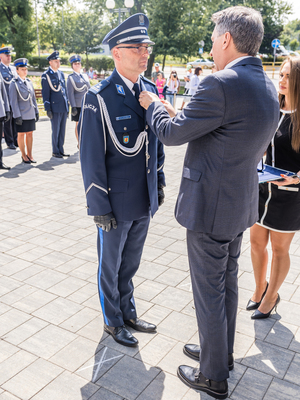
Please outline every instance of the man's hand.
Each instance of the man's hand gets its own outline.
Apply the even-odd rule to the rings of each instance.
[[[4,122],[8,122],[10,120],[11,116],[10,112],[8,111],[6,111],[6,116],[4,120]]]
[[[112,229],[110,228],[116,229],[117,227],[117,223],[113,213],[111,212],[107,214],[102,216],[94,216],[94,221],[97,226],[98,227],[103,229],[104,231],[108,232]]]
[[[53,119],[53,114],[51,110],[47,111],[47,115],[51,121],[52,117]]]
[[[144,91],[140,93],[139,99],[141,106],[147,110],[151,103],[155,102],[156,101],[160,101],[159,97],[154,93],[146,91]]]
[[[16,126],[17,125],[22,125],[23,120],[21,119],[23,118],[19,117],[15,119]]]
[[[165,195],[164,193],[164,189],[163,191],[164,186],[162,185],[161,184],[158,188],[158,202],[159,208],[164,202]]]
[[[72,116],[76,116],[78,111],[77,112],[77,108],[76,107],[72,107],[71,110],[71,114]]]

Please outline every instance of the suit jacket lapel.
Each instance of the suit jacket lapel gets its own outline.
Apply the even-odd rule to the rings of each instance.
[[[111,81],[115,87],[115,89],[119,95],[120,97],[121,95],[124,99],[124,103],[126,106],[130,108],[142,118],[144,118],[144,114],[143,109],[137,101],[135,97],[121,78],[116,70],[115,69],[111,76]],[[118,92],[117,89],[116,85],[119,85],[123,87],[125,94],[125,95]]]

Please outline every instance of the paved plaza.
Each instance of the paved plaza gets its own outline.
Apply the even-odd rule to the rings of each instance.
[[[103,332],[103,323],[97,291],[96,278],[97,267],[96,232],[92,217],[87,216],[85,199],[73,123],[68,119],[65,152],[72,155],[64,160],[52,158],[50,122],[44,117],[37,125],[37,130],[34,134],[33,155],[38,164],[22,165],[19,151],[4,149],[4,162],[13,169],[0,172],[0,392],[0,400],[200,400],[207,400],[212,398],[189,389],[175,376],[179,364],[198,365],[182,353],[184,343],[199,343],[188,266],[185,231],[174,219],[174,210],[186,146],[166,148],[165,170],[167,183],[165,202],[151,223],[140,267],[134,279],[138,315],[158,326],[156,334],[134,333],[140,342],[138,348],[127,348],[117,344],[112,338]],[[245,307],[255,287],[250,257],[249,230],[244,235],[239,276],[239,305],[236,331],[235,366],[229,378],[230,400],[271,400],[300,399],[300,234],[296,234],[291,247],[292,267],[280,291],[282,300],[278,307],[278,313],[266,320],[252,321]]]

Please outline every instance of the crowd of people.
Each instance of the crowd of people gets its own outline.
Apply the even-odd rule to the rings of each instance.
[[[280,302],[279,290],[290,268],[289,248],[294,235],[300,228],[300,219],[297,208],[300,201],[300,57],[286,59],[280,68],[279,99],[274,85],[264,72],[261,60],[255,57],[264,36],[262,17],[257,10],[235,5],[212,15],[214,24],[212,54],[215,64],[213,73],[200,81],[201,68],[187,67],[185,94],[191,96],[190,102],[177,111],[173,108],[174,93],[178,92],[180,83],[175,69],[166,80],[157,62],[150,82],[141,75],[146,69],[153,43],[148,35],[148,17],[140,13],[130,17],[106,35],[102,43],[109,45],[116,67],[110,77],[91,88],[87,80],[80,74],[81,58],[76,54],[69,59],[73,69],[66,86],[63,73],[59,69],[59,52],[54,52],[48,57],[50,68],[41,76],[44,106],[51,121],[53,157],[65,157],[63,146],[66,119],[70,102],[72,118],[76,123],[75,134],[79,141],[81,167],[86,197],[88,215],[93,216],[97,229],[98,270],[97,277],[99,297],[104,320],[104,330],[123,346],[138,346],[138,341],[128,328],[146,333],[156,331],[157,326],[139,318],[134,300],[132,280],[139,266],[150,220],[164,201],[164,146],[187,145],[175,216],[178,222],[187,229],[188,255],[200,344],[186,344],[183,349],[186,355],[200,362],[200,367],[178,366],[178,377],[188,386],[219,399],[227,399],[229,371],[234,368],[234,345],[238,298],[238,262],[244,230],[251,227],[251,255],[256,286],[254,293],[245,308],[253,311],[252,319],[267,319]],[[15,60],[17,75],[10,84],[8,99],[4,85],[6,74],[0,81],[0,118],[7,124],[10,119],[16,123],[20,148],[23,162],[35,162],[32,156],[32,134],[38,114],[33,88],[27,77],[27,59]],[[266,151],[266,165],[294,172],[293,176],[282,175],[280,179],[258,185],[257,166]],[[272,248],[271,272],[269,282],[266,278],[268,261],[267,245],[270,238]]]
[[[24,58],[16,59],[11,67],[11,47],[1,47],[0,52],[0,101],[1,106],[0,115],[1,140],[0,145],[0,169],[10,170],[10,167],[5,165],[2,159],[3,154],[1,145],[3,132],[7,147],[13,150],[19,147],[22,162],[26,164],[37,163],[32,154],[33,146],[33,132],[36,128],[36,123],[39,119],[39,112],[34,89],[31,81],[27,78],[28,70],[28,60]],[[51,121],[52,133],[52,156],[56,158],[70,157],[64,151],[64,146],[66,122],[71,106],[71,120],[76,122],[75,127],[75,135],[78,143],[78,122],[81,110],[81,103],[84,96],[90,88],[90,82],[87,74],[81,74],[81,55],[72,55],[69,60],[73,71],[68,77],[66,86],[64,74],[59,68],[60,64],[59,51],[54,51],[47,59],[50,67],[41,76],[42,88],[42,93],[44,108]],[[92,67],[88,73],[94,76]]]

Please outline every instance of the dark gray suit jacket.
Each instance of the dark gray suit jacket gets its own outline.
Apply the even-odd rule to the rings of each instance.
[[[233,66],[208,76],[202,80],[196,93],[184,110],[171,119],[160,102],[151,103],[147,111],[147,120],[159,140],[166,145],[173,146],[188,143],[184,164],[181,184],[175,211],[175,216],[179,223],[190,230],[214,234],[233,234],[241,232],[256,222],[258,217],[258,188],[257,165],[275,132],[279,117],[279,107],[276,89],[264,72],[260,59],[250,57],[240,61]]]

